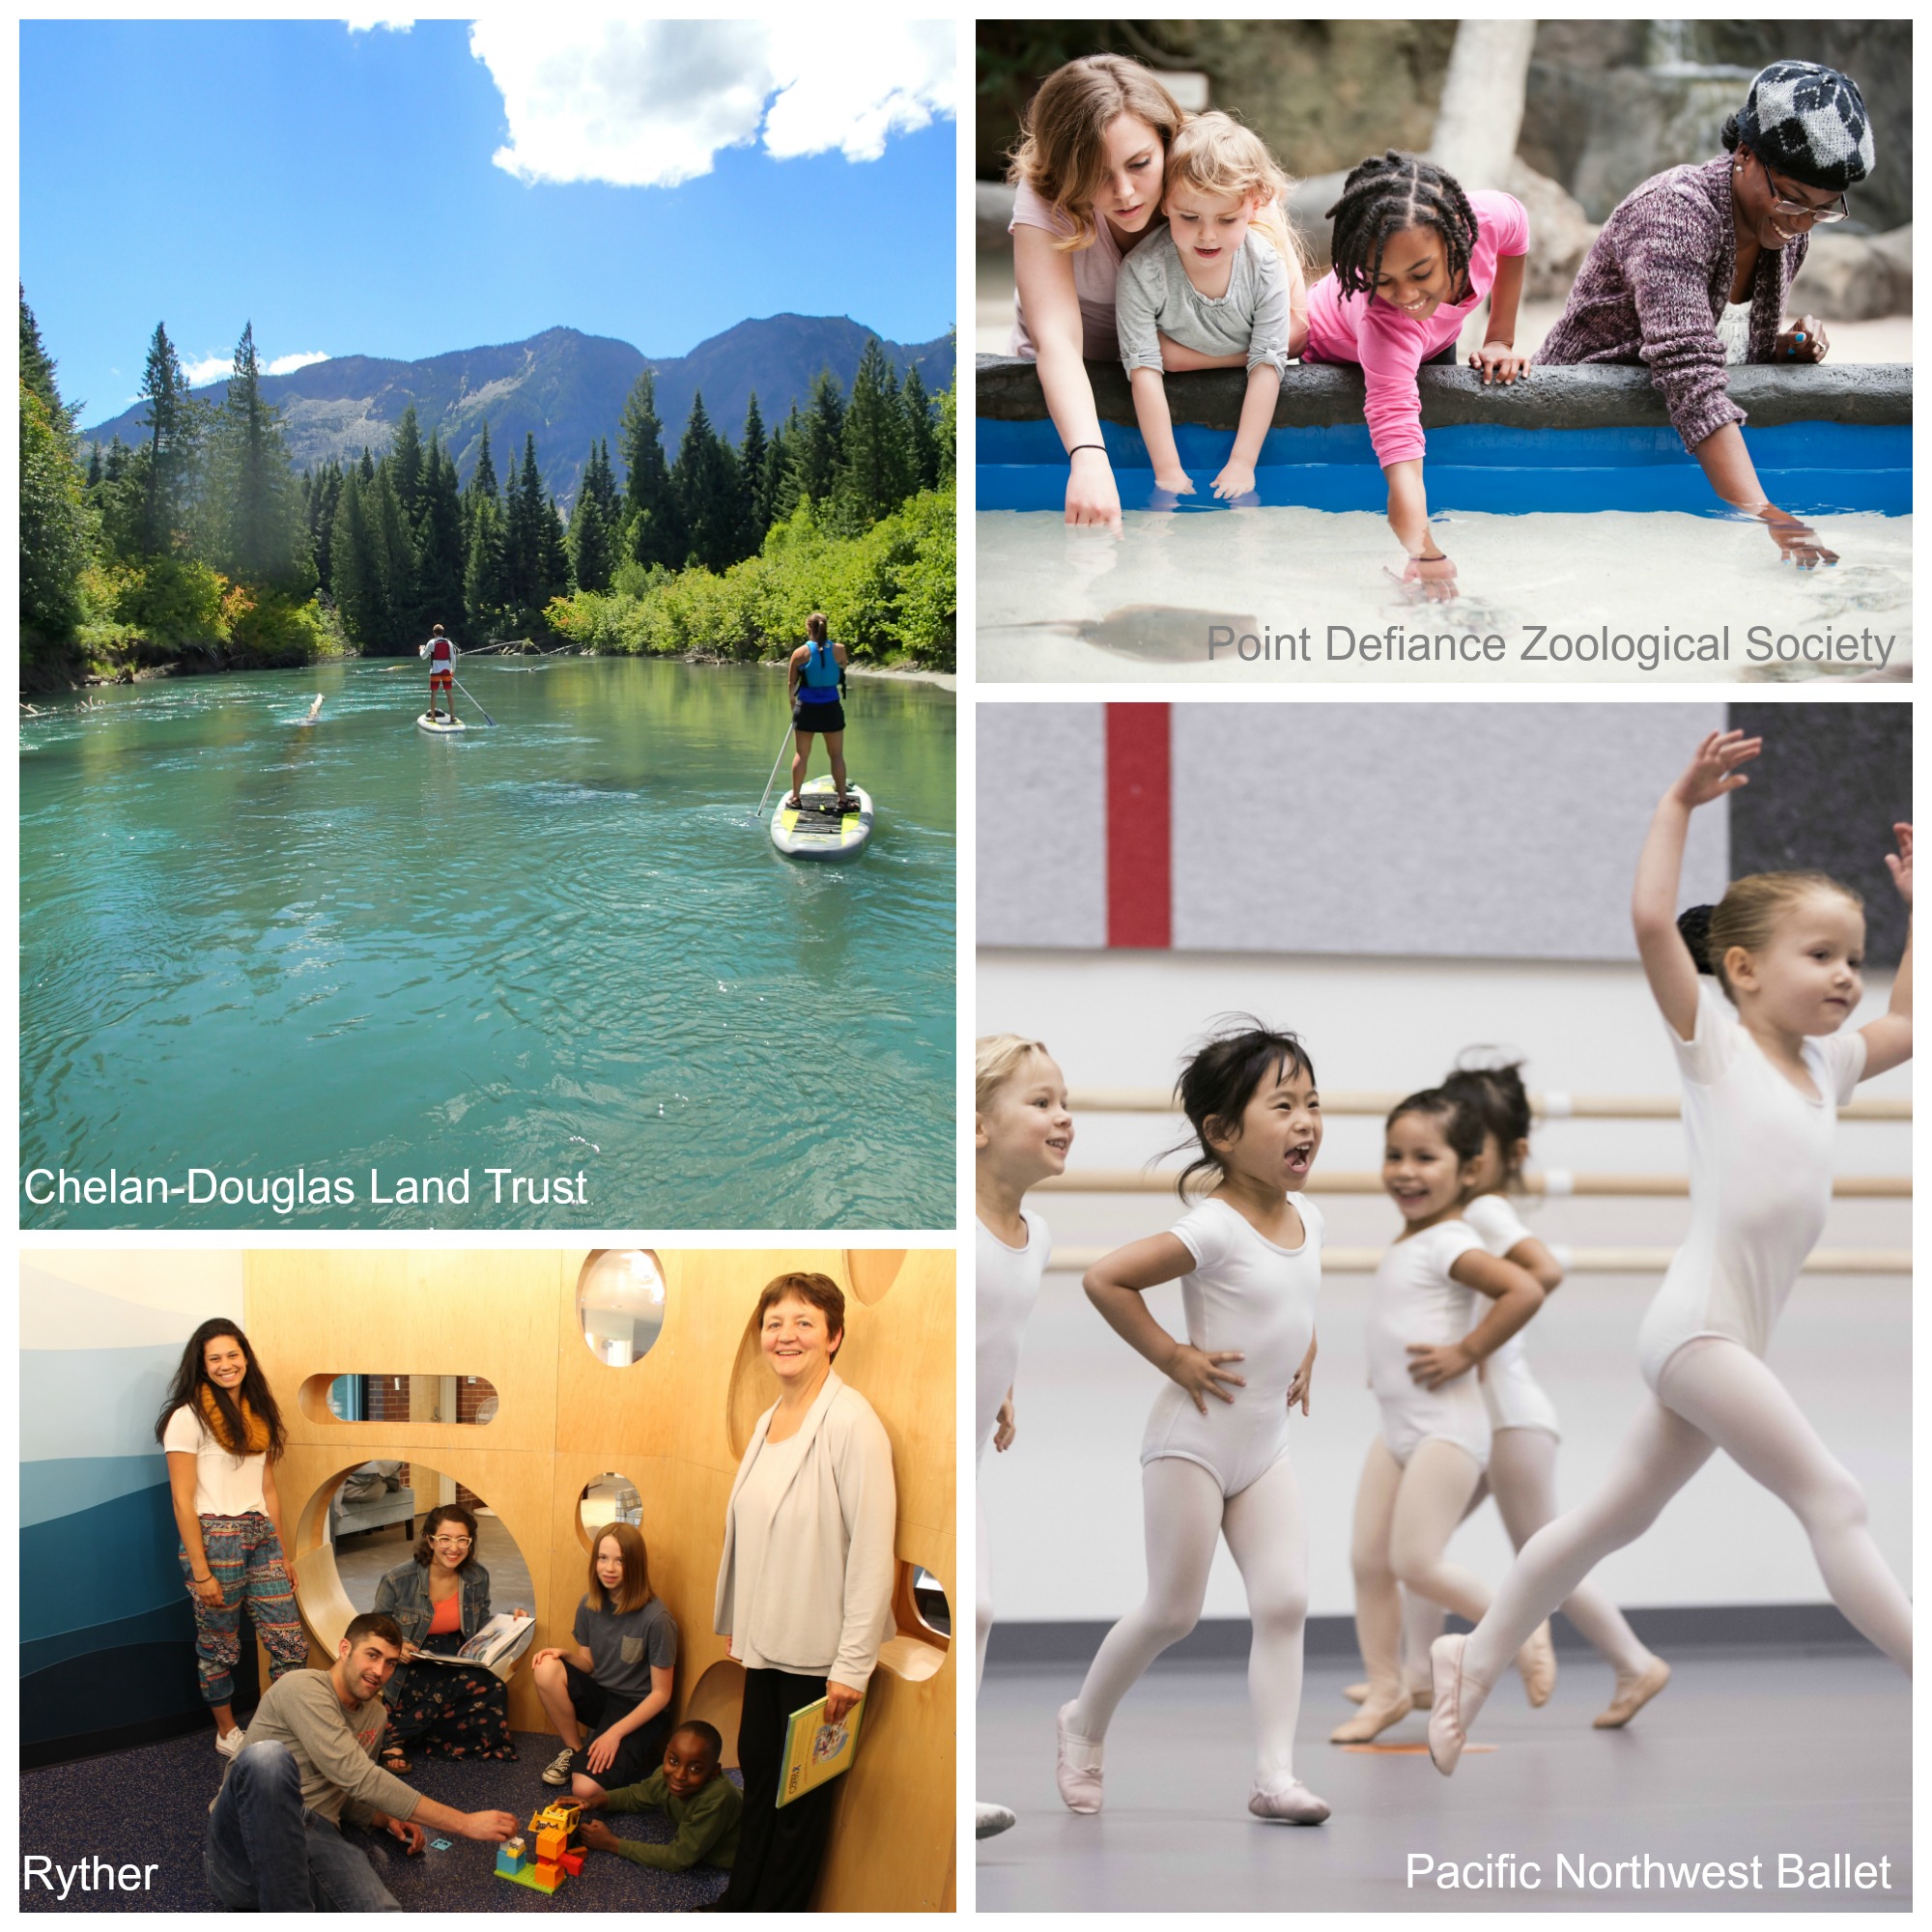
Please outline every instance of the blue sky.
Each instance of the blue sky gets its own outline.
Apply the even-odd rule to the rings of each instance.
[[[531,24],[419,22],[408,32],[327,22],[21,22],[21,277],[66,395],[100,421],[134,397],[155,323],[163,321],[185,364],[227,355],[250,319],[263,360],[354,354],[412,358],[567,326],[673,356],[751,315],[845,314],[897,342],[940,336],[955,321],[955,141],[950,24],[872,23],[858,40],[794,24],[597,21],[554,6],[530,12]]]

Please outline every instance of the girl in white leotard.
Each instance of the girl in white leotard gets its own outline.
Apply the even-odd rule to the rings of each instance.
[[[1564,1269],[1545,1243],[1534,1237],[1510,1201],[1508,1191],[1519,1186],[1528,1154],[1532,1113],[1518,1063],[1460,1067],[1444,1078],[1443,1092],[1464,1100],[1476,1111],[1485,1130],[1473,1179],[1474,1196],[1463,1206],[1463,1216],[1489,1251],[1525,1267],[1548,1295],[1563,1283]],[[1556,1517],[1554,1474],[1561,1431],[1554,1404],[1530,1370],[1526,1352],[1527,1330],[1513,1336],[1482,1367],[1481,1389],[1492,1426],[1491,1456],[1485,1483],[1470,1505],[1472,1514],[1486,1494],[1493,1496],[1514,1548]],[[1616,1673],[1611,1703],[1594,1719],[1595,1728],[1621,1728],[1668,1683],[1669,1668],[1642,1644],[1617,1607],[1589,1583],[1581,1584],[1559,1607]],[[1405,1592],[1404,1677],[1413,1692],[1420,1687],[1428,1687],[1428,1648],[1441,1633],[1442,1611],[1425,1598]],[[1418,1707],[1427,1709],[1427,1688],[1419,1688]]]
[[[1162,1650],[1187,1634],[1199,1618],[1215,1546],[1223,1534],[1244,1578],[1253,1634],[1249,1678],[1258,1721],[1257,1763],[1247,1809],[1261,1819],[1313,1826],[1329,1816],[1328,1804],[1293,1776],[1293,1747],[1300,1697],[1307,1577],[1305,1526],[1289,1444],[1289,1415],[1309,1406],[1322,1223],[1301,1191],[1321,1144],[1321,1124],[1312,1063],[1295,1036],[1249,1026],[1212,1037],[1185,1065],[1178,1089],[1198,1152],[1179,1182],[1212,1174],[1213,1189],[1167,1234],[1132,1243],[1105,1257],[1086,1274],[1086,1293],[1118,1333],[1171,1378],[1151,1411],[1142,1452],[1149,1589],[1145,1602],[1108,1633],[1077,1696],[1059,1712],[1059,1790],[1071,1810],[1094,1813],[1102,1805],[1102,1743],[1118,1703]],[[1172,1338],[1145,1307],[1145,1291],[1181,1278],[1188,1340]]]
[[[976,1459],[981,1464],[989,1442],[1001,1454],[1015,1440],[1013,1387],[1024,1328],[1032,1313],[1051,1252],[1051,1235],[1042,1216],[1023,1205],[1025,1194],[1040,1180],[1064,1172],[1073,1134],[1064,1075],[1043,1045],[1008,1033],[980,1038],[976,1049]],[[977,1599],[976,1685],[982,1676],[993,1615],[988,1533],[983,1499],[977,1497]],[[992,1836],[1015,1823],[1013,1812],[1002,1805],[980,1803],[976,1807],[976,1836]]]
[[[1717,1448],[1788,1503],[1804,1526],[1831,1596],[1851,1623],[1909,1673],[1912,1605],[1869,1535],[1862,1493],[1762,1359],[1772,1329],[1829,1210],[1834,1112],[1860,1081],[1902,1064],[1911,1052],[1911,949],[1909,935],[1887,1013],[1853,1034],[1840,1031],[1860,1001],[1865,923],[1858,896],[1820,873],[1761,874],[1733,884],[1702,931],[1672,920],[1691,811],[1747,782],[1740,767],[1757,755],[1762,742],[1732,731],[1711,733],[1659,806],[1639,860],[1632,911],[1639,954],[1681,1066],[1690,1164],[1691,1227],[1639,1331],[1639,1366],[1651,1392],[1604,1492],[1532,1537],[1475,1632],[1434,1644],[1430,1750],[1439,1772],[1450,1775],[1516,1635],[1568,1595],[1604,1556],[1636,1538]],[[1900,852],[1887,861],[1906,903],[1911,904],[1911,826],[1897,825]]]
[[[1488,1605],[1488,1591],[1478,1578],[1443,1557],[1489,1462],[1491,1425],[1474,1370],[1530,1319],[1542,1301],[1542,1290],[1522,1267],[1490,1254],[1459,1211],[1471,1190],[1484,1132],[1474,1108],[1437,1089],[1409,1095],[1386,1121],[1383,1182],[1406,1225],[1378,1266],[1371,1295],[1368,1342],[1370,1379],[1380,1412],[1381,1430],[1370,1448],[1358,1491],[1351,1545],[1358,1637],[1368,1676],[1368,1692],[1359,1714],[1331,1734],[1332,1743],[1367,1742],[1407,1716],[1413,1705],[1401,1674],[1401,1586],[1474,1621]],[[1547,1623],[1528,1634],[1518,1661],[1533,1704],[1546,1702],[1555,1670]],[[1485,1297],[1495,1304],[1476,1320]]]

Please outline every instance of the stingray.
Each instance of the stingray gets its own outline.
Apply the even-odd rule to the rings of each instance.
[[[1166,664],[1207,663],[1210,628],[1227,628],[1236,637],[1260,634],[1262,628],[1257,618],[1204,610],[1151,604],[1125,606],[1096,618],[1032,621],[995,627],[1007,630],[1038,630],[1074,637],[1097,648],[1141,661]]]

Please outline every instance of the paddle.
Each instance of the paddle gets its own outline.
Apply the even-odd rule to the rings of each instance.
[[[753,822],[760,822],[772,784],[775,781],[779,766],[784,755],[785,750],[791,739],[791,726],[787,724],[785,734],[781,741],[757,810]]]
[[[486,723],[494,727],[497,723],[480,703],[459,680],[455,680],[452,672],[452,682],[456,683],[456,688],[463,692],[482,714]]]

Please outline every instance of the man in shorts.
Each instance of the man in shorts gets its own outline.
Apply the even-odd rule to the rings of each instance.
[[[447,703],[449,722],[456,723],[453,697],[455,646],[440,622],[433,626],[431,638],[420,647],[419,654],[428,658],[430,665],[430,686],[429,718],[433,721],[439,720],[438,694],[441,692]]]

